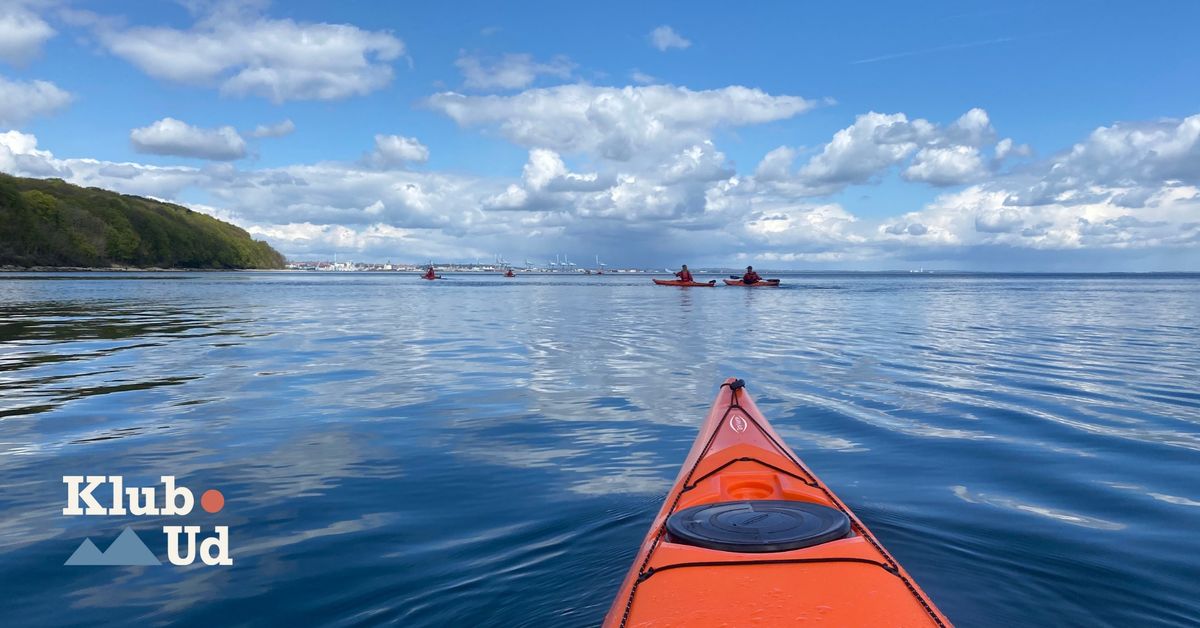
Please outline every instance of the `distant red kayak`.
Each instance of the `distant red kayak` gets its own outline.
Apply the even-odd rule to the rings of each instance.
[[[434,277],[430,277],[422,275],[420,278],[424,280],[439,280],[443,278],[439,275]]]
[[[781,284],[779,279],[772,279],[764,280],[751,284],[747,284],[740,280],[729,279],[725,279],[724,282],[726,285],[735,286],[749,287],[753,288],[758,287],[777,287]]]
[[[673,280],[653,279],[653,282],[657,285],[687,287],[715,287],[716,280],[711,280],[707,283],[695,282],[688,282],[677,280]]]

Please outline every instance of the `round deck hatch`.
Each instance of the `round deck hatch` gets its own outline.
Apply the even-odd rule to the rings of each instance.
[[[738,552],[778,552],[799,549],[846,537],[851,531],[850,519],[839,510],[810,502],[779,500],[748,500],[705,504],[684,509],[670,516],[666,524],[673,541],[710,549]]]

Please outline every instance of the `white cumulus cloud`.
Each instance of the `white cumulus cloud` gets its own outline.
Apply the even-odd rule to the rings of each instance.
[[[734,86],[711,90],[695,91],[680,87],[657,85],[620,88],[574,84],[525,91],[511,96],[472,96],[449,92],[436,94],[427,101],[430,107],[449,116],[461,126],[496,126],[507,139],[521,146],[547,148],[564,153],[584,152],[619,161],[627,161],[643,151],[668,152],[706,140],[712,129],[756,124],[789,118],[813,108],[817,103],[797,96],[775,96],[756,89]]]
[[[553,151],[545,149],[530,150],[529,160],[523,169],[523,180],[533,190],[549,189],[558,191],[587,190],[596,189],[599,178],[596,173],[577,174],[569,171],[561,157]]]
[[[791,176],[791,170],[796,157],[796,151],[792,148],[785,146],[781,146],[769,152],[759,163],[754,174],[756,180],[765,182],[785,180]]]
[[[11,1],[0,3],[0,60],[16,65],[25,64],[40,53],[42,45],[55,34],[55,30],[46,22],[19,2]]]
[[[522,172],[521,184],[510,184],[502,191],[490,197],[485,203],[485,207],[496,209],[533,211],[546,208],[559,203],[566,206],[573,204],[577,197],[569,193],[605,190],[613,183],[609,180],[601,177],[596,173],[579,173],[571,172],[559,154],[550,149],[532,149]]]
[[[389,32],[364,30],[348,24],[302,23],[287,19],[273,19],[245,11],[219,11],[203,17],[189,29],[139,26],[122,29],[103,19],[94,20],[100,42],[113,54],[128,61],[153,77],[181,83],[219,86],[222,93],[243,96],[258,96],[277,102],[292,100],[332,100],[370,93],[388,84],[393,77],[392,62],[405,54],[404,43]]]
[[[746,223],[746,231],[767,246],[772,247],[801,245],[821,249],[833,246],[859,243],[865,240],[854,228],[859,219],[836,203],[823,204],[790,204],[780,207],[767,207]]]
[[[691,46],[692,42],[682,36],[678,33],[669,25],[661,25],[652,30],[649,35],[651,45],[661,51],[666,51],[670,49],[685,49]]]
[[[901,175],[906,179],[912,181],[921,181],[937,186],[951,186],[981,179],[989,174],[978,149],[972,146],[956,145],[944,147],[939,146],[923,148],[917,153],[911,164]]]
[[[1088,138],[1050,160],[1051,165],[1036,180],[1012,192],[1005,202],[1012,205],[1031,205],[1087,202],[1095,196],[1094,188],[1105,189],[1122,188],[1123,205],[1133,205],[1135,200],[1148,197],[1149,191],[1167,182],[1174,181],[1189,184],[1200,184],[1200,113],[1181,119],[1166,119],[1149,122],[1120,123],[1095,129]]]
[[[635,68],[629,74],[630,80],[640,85],[646,85],[660,82],[656,77],[641,71]]]
[[[735,172],[724,154],[710,141],[704,141],[682,150],[674,155],[672,159],[664,164],[661,170],[661,180],[668,185],[687,181],[702,182],[724,180],[734,176]]]
[[[49,114],[61,109],[71,102],[72,95],[50,82],[40,80],[30,81],[12,81],[0,75],[0,126],[20,126],[34,117]]]
[[[255,138],[278,137],[282,137],[290,134],[295,131],[295,125],[289,118],[273,125],[259,125],[249,134]]]
[[[1032,149],[1029,145],[1023,144],[1018,145],[1010,138],[1005,138],[996,143],[994,150],[994,159],[999,162],[1012,157],[1029,157],[1032,153]]]
[[[408,163],[425,163],[429,157],[429,149],[415,138],[396,135],[377,134],[374,138],[375,148],[368,158],[373,164],[386,167],[402,165]]]
[[[886,114],[871,112],[857,116],[853,124],[837,132],[829,142],[798,171],[794,183],[807,186],[816,194],[829,192],[848,185],[868,183],[893,168],[912,160],[902,174],[905,179],[925,182],[937,186],[961,185],[979,180],[989,175],[998,162],[984,162],[979,147],[994,140],[995,133],[985,110],[976,108],[970,110],[950,124],[941,126],[924,119],[910,119],[903,113]],[[778,172],[772,171],[772,177],[779,178]]]
[[[197,158],[222,161],[240,159],[246,155],[246,142],[232,126],[224,126],[213,129],[199,128],[168,116],[145,127],[133,129],[130,134],[131,142],[137,151],[145,153]]]
[[[460,52],[455,64],[463,75],[465,87],[476,89],[520,89],[531,85],[539,76],[544,75],[564,79],[570,77],[574,64],[561,55],[546,62],[537,62],[531,54],[515,53],[506,54],[498,58],[489,59]]]
[[[829,143],[800,170],[800,174],[805,180],[817,183],[864,183],[883,170],[896,164],[911,155],[919,143],[927,140],[934,132],[933,125],[924,120],[909,121],[903,113],[885,114],[871,112],[858,116],[853,125],[837,132]]]
[[[170,199],[188,187],[204,185],[223,175],[219,171],[185,167],[165,167],[142,164],[109,162],[90,158],[58,159],[48,150],[38,148],[38,139],[34,135],[11,131],[0,135],[0,170],[18,176],[45,177],[59,177],[78,185],[99,187],[126,193]]]
[[[0,132],[0,172],[33,176],[60,176],[62,171],[53,161],[51,152],[37,149],[37,136],[16,131]]]

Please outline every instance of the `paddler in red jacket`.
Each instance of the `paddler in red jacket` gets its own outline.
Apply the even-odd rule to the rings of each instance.
[[[437,278],[434,267],[431,264],[424,275],[424,278],[427,279],[432,280]]]
[[[678,277],[680,281],[691,283],[694,282],[693,277],[685,263],[682,267],[681,271],[674,273],[676,277]]]
[[[763,279],[754,271],[752,266],[748,266],[744,275],[742,279],[743,283],[748,284],[753,284],[758,282]]]

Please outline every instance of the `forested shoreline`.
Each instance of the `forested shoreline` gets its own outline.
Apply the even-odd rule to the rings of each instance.
[[[272,269],[284,267],[284,257],[265,242],[254,240],[244,229],[176,204],[94,188],[83,188],[58,179],[21,178],[0,173],[0,267],[35,268],[87,268]]]

